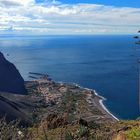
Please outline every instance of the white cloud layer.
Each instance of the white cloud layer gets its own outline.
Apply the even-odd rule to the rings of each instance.
[[[33,0],[0,0],[0,33],[7,33],[12,32],[16,33],[17,32],[29,33],[44,34],[102,34],[127,33],[135,33],[140,27],[140,8],[122,7],[117,7],[101,5],[91,4],[82,4],[68,5],[56,2],[56,1],[51,2],[49,1],[43,2],[45,3],[38,4]]]
[[[35,4],[35,1],[33,0],[0,0],[0,5],[3,6],[7,7],[8,6],[25,6],[33,4]]]

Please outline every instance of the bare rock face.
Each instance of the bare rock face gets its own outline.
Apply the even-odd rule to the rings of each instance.
[[[24,85],[24,81],[22,77],[19,72],[14,65],[5,59],[4,55],[0,52],[0,91],[5,92],[15,93],[20,94],[26,94],[26,90]]]

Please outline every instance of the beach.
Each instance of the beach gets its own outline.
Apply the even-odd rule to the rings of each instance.
[[[106,112],[106,115],[110,116],[109,116],[114,118],[114,121],[119,121],[119,119],[113,115],[107,108],[104,104],[103,102],[106,100],[104,97],[100,96],[96,93],[96,91],[95,91],[95,94],[96,94],[97,98],[99,98],[99,99],[97,99],[97,104],[99,104],[98,107],[100,107],[100,108],[103,112]],[[101,98],[101,99],[100,98]],[[101,106],[101,107],[100,106]]]
[[[106,100],[108,100],[98,94],[96,91],[97,90],[93,90],[91,89],[85,88],[86,90],[93,91],[93,93],[95,96],[92,100],[93,104],[95,104],[99,110],[100,110],[104,113],[107,118],[110,118],[114,120],[112,121],[119,121],[119,119],[110,112],[104,104],[103,102]]]

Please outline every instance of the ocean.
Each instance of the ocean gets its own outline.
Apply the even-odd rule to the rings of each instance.
[[[8,60],[15,64],[18,69],[25,80],[29,80],[29,72],[48,73],[55,81],[61,81],[71,83],[76,83],[84,87],[88,88],[95,89],[97,93],[103,96],[107,99],[104,103],[107,108],[117,117],[120,119],[136,119],[140,114],[138,103],[138,65],[137,60],[139,56],[140,51],[135,49],[135,40],[132,35],[95,35],[91,36],[19,36],[21,37],[13,36],[0,36],[0,49],[5,55]]]

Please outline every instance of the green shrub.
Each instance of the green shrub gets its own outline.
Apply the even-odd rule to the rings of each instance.
[[[74,140],[74,137],[71,132],[66,132],[65,135],[65,140]]]
[[[131,140],[140,140],[140,128],[138,127],[134,128],[132,128],[132,129],[126,132],[127,138]]]
[[[80,126],[79,130],[78,131],[77,136],[80,138],[87,136],[88,136],[89,132],[88,128],[84,126]]]

